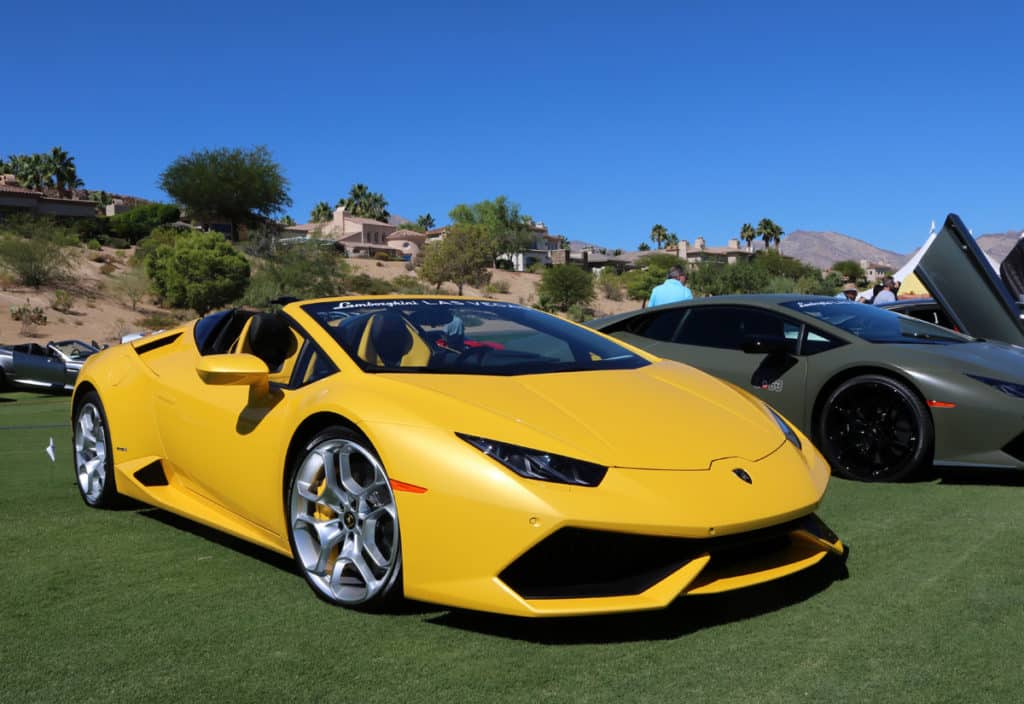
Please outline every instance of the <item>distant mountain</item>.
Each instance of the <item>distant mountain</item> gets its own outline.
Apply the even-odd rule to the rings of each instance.
[[[837,261],[848,260],[860,261],[865,260],[872,264],[878,264],[896,270],[909,256],[882,249],[863,241],[840,233],[828,231],[809,231],[797,230],[787,234],[781,241],[781,250],[783,254],[792,257],[821,269],[828,268]]]
[[[981,249],[998,262],[1002,262],[1015,245],[1017,241],[1021,236],[1022,230],[1016,230],[998,234],[988,234],[982,235],[976,238],[977,243]]]

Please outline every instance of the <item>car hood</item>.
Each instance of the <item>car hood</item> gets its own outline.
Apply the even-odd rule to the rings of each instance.
[[[739,457],[753,461],[772,453],[785,439],[759,400],[698,370],[666,360],[637,369],[512,376],[410,374],[390,375],[406,397],[426,394],[432,422],[460,432],[613,466],[671,470],[705,470],[717,459]]]
[[[981,374],[1006,381],[1024,384],[1024,348],[996,341],[977,341],[956,344],[940,345],[915,344],[906,346],[908,351],[913,357],[915,366],[927,367],[930,360],[941,370],[948,371],[952,367],[968,373]]]
[[[976,337],[989,338],[1017,345],[1024,345],[1024,322],[1013,296],[993,269],[973,238],[958,216],[949,214],[942,229],[928,247],[915,269],[915,273],[960,331]]]

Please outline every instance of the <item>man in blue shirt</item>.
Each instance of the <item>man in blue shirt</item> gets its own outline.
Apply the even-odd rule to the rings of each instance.
[[[647,306],[650,307],[689,300],[693,298],[691,290],[685,285],[687,276],[684,270],[678,266],[673,266],[668,273],[666,280],[652,290]]]

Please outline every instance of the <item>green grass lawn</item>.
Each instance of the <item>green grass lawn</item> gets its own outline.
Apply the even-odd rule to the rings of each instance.
[[[332,702],[1024,702],[1024,483],[1014,475],[991,475],[967,483],[964,475],[908,485],[874,486],[834,480],[820,514],[852,547],[848,578],[832,582],[823,570],[730,595],[682,599],[667,611],[620,617],[525,622],[415,604],[399,614],[369,615],[327,606],[316,598],[286,560],[151,509],[92,511],[81,502],[72,478],[67,398],[8,392],[0,396],[0,534],[4,546],[0,578],[0,702],[191,702],[195,701]],[[52,435],[58,460],[53,465],[43,451]]]

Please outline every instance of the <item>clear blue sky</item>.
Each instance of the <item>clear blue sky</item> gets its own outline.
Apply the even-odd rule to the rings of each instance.
[[[157,176],[176,156],[201,148],[266,144],[291,181],[292,217],[303,223],[317,200],[333,203],[357,181],[385,194],[392,212],[411,218],[429,211],[442,224],[452,205],[507,195],[556,234],[632,250],[659,222],[689,241],[699,234],[719,246],[745,223],[769,216],[785,229],[835,230],[899,252],[912,251],[926,235],[929,221],[957,211],[976,235],[1024,227],[1024,41],[1024,6],[1019,3],[828,3],[629,2],[616,4],[555,2],[476,3],[186,2],[8,2],[0,13],[4,41],[0,45],[0,156],[63,147],[73,155],[87,186],[158,199]]]

